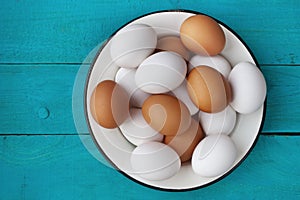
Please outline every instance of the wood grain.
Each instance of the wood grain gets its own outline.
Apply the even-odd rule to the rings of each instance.
[[[231,174],[224,179],[217,183],[208,187],[189,192],[171,193],[150,189],[140,185],[128,179],[116,171],[104,165],[89,154],[82,144],[78,136],[0,136],[0,175],[1,179],[0,188],[0,193],[1,199],[29,199],[33,200],[38,199],[155,199],[185,199],[189,198],[214,199],[234,199],[244,196],[253,199],[273,199],[292,199],[300,197],[300,163],[298,158],[300,153],[300,137],[264,136],[260,137],[256,146],[246,160]],[[82,136],[86,143],[92,143],[90,136]]]
[[[300,92],[299,88],[300,78],[300,68],[297,66],[262,66],[262,71],[266,79],[268,92],[267,93],[267,98],[266,115],[264,127],[262,131],[266,133],[279,132],[286,133],[290,132],[299,133],[300,127],[300,105],[298,99],[300,102]]]
[[[42,1],[29,0],[25,1],[5,1],[1,3],[0,11],[1,15],[0,24],[0,63],[81,63],[90,50],[107,38],[122,25],[135,18],[150,12],[169,9],[189,9],[209,14],[222,21],[238,33],[252,49],[260,64],[300,64],[300,59],[300,21],[300,1],[295,0],[285,1],[261,1],[257,0],[244,2],[240,1],[200,1],[196,0],[188,1],[171,0],[167,1],[122,1],[118,0],[108,1],[91,1],[77,0],[71,1],[50,0]]]
[[[22,65],[18,66],[10,65],[2,65],[0,68],[0,95],[1,93],[0,100],[1,119],[0,121],[1,133],[41,133],[45,134],[52,133],[74,133],[75,131],[72,114],[72,92],[74,80],[79,66],[69,65],[45,65]]]
[[[72,106],[72,96],[75,77],[81,65],[64,65],[50,64],[48,65],[1,65],[0,70],[0,95],[0,108],[1,112],[0,119],[0,134],[76,134],[77,132],[73,119]],[[263,129],[263,133],[275,133],[277,132],[298,133],[300,129],[300,93],[299,88],[300,68],[296,66],[262,66],[262,70],[267,81],[268,89],[267,106],[265,122]],[[83,99],[83,94],[85,79],[89,66],[84,64],[80,79],[82,93],[76,99]],[[78,112],[82,113],[81,125],[85,123],[83,112],[83,108],[78,107]],[[82,128],[79,133],[88,133],[87,129]]]

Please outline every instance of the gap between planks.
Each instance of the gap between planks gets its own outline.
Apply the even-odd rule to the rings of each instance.
[[[90,65],[93,63],[88,63],[84,62],[80,63],[74,62],[75,63],[70,62],[72,63],[7,63],[3,62],[5,63],[0,63],[0,67],[2,65],[7,65],[5,66],[10,65]],[[300,66],[300,63],[286,64],[270,64],[266,63],[268,64],[259,64],[259,66],[293,66],[297,67],[295,66]]]
[[[11,134],[7,134],[3,133],[5,134],[0,134],[0,137],[9,136],[74,136],[78,135],[78,136],[90,135],[90,133],[71,133],[67,134],[61,133],[54,133],[36,134],[26,134],[22,133],[18,134],[18,133]],[[296,136],[300,136],[300,132],[278,132],[272,133],[266,132],[268,133],[260,133],[260,135],[265,136]]]

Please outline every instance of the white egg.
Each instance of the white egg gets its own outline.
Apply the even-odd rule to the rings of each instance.
[[[235,126],[236,120],[236,113],[231,106],[227,106],[223,111],[216,113],[208,113],[200,111],[199,112],[199,120],[205,133],[208,135],[215,134],[224,134],[229,135]]]
[[[227,136],[222,134],[216,135],[210,135],[206,137],[198,144],[193,153],[192,158],[191,165],[192,163],[192,168],[195,173],[205,177],[213,177],[222,175],[232,167],[234,162],[236,158],[237,152],[235,145],[231,138]]]
[[[142,113],[141,109],[134,108],[130,108],[130,117],[126,121],[122,123],[119,127],[122,133],[127,140],[133,144],[137,146],[144,143],[152,141],[156,141],[161,142],[163,139],[163,135],[151,128],[147,122],[145,120],[142,114]]]
[[[172,91],[173,94],[186,105],[189,110],[191,115],[192,115],[196,114],[199,110],[192,101],[190,97],[186,88],[187,81],[184,81],[181,85]]]
[[[176,152],[170,147],[162,143],[156,142],[148,142],[136,147],[133,151],[130,159],[134,174],[137,174],[143,178],[150,180],[162,180],[167,179],[175,175],[179,170],[181,166],[180,158]]]
[[[226,79],[228,77],[231,70],[231,66],[230,64],[223,56],[219,55],[214,56],[210,56],[194,55],[189,61],[189,63],[188,68],[189,72],[195,67],[201,65],[205,65],[213,68],[220,72]]]
[[[138,66],[141,62],[153,52],[156,47],[157,41],[157,35],[154,29],[148,25],[140,24],[132,24],[125,27],[115,34],[111,40],[110,47],[110,52],[112,60],[120,67],[130,68],[134,68]]]
[[[147,58],[142,62],[138,68],[135,76],[135,80],[138,87],[142,90],[146,92],[154,94],[163,93],[173,90],[181,84],[185,78],[187,70],[186,61],[178,54],[173,52],[166,51],[160,52],[152,55]]]
[[[266,95],[267,89],[266,82],[262,73],[257,66],[251,63],[247,62],[241,62],[236,65],[232,70],[230,74],[228,79],[232,89],[233,98],[230,104],[236,111],[242,114],[248,114],[253,112],[260,108],[264,102]]]
[[[143,102],[151,95],[149,94],[144,92],[138,88],[135,82],[135,77],[136,69],[120,68],[117,72],[115,77],[115,81],[119,84],[126,90],[129,95],[130,99],[130,102],[131,106],[138,107],[142,107]]]

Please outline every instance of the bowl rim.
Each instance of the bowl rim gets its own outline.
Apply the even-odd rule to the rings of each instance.
[[[90,79],[91,73],[99,56],[103,49],[114,36],[116,33],[127,25],[139,19],[150,15],[162,13],[173,12],[180,12],[193,14],[204,15],[210,17],[230,31],[244,46],[254,61],[258,69],[261,71],[261,69],[256,58],[251,50],[244,40],[233,30],[227,25],[221,21],[207,14],[197,11],[186,9],[169,9],[165,10],[160,10],[147,13],[134,18],[121,26],[111,34],[107,40],[100,46],[90,65],[88,73],[85,81],[83,102],[84,104],[84,114],[87,125],[88,126],[89,134],[92,138],[93,141],[97,148],[104,157],[113,168],[120,173],[131,180],[143,186],[153,189],[161,191],[174,192],[186,192],[195,190],[203,188],[214,184],[220,181],[226,177],[233,172],[236,168],[240,166],[249,155],[257,143],[259,136],[261,133],[265,122],[267,101],[267,94],[263,106],[262,118],[258,132],[250,148],[249,149],[239,162],[235,165],[228,171],[221,176],[212,181],[209,182],[202,185],[189,188],[180,189],[176,189],[164,188],[156,186],[151,185],[138,180],[130,176],[126,173],[119,169],[119,167],[108,157],[104,151],[97,142],[92,130],[90,121],[88,117],[88,109],[87,96],[88,86]]]

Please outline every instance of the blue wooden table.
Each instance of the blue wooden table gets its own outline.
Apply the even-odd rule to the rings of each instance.
[[[300,53],[300,0],[282,1],[207,1],[188,0],[150,1],[133,1],[115,0],[111,1],[75,0],[71,1],[63,0],[17,0],[1,2],[0,9],[0,198],[5,200],[16,199],[156,199],[238,199],[242,198],[257,199],[300,199]],[[246,160],[232,173],[224,179],[210,186],[193,191],[172,193],[154,190],[135,183],[116,171],[102,164],[89,153],[80,139],[93,146],[92,140],[86,129],[78,132],[74,124],[72,110],[72,102],[73,86],[77,72],[90,51],[120,26],[130,20],[146,13],[168,9],[189,9],[209,14],[228,25],[242,37],[252,50],[258,61],[266,78],[268,87],[267,109],[264,127],[255,147]]]

